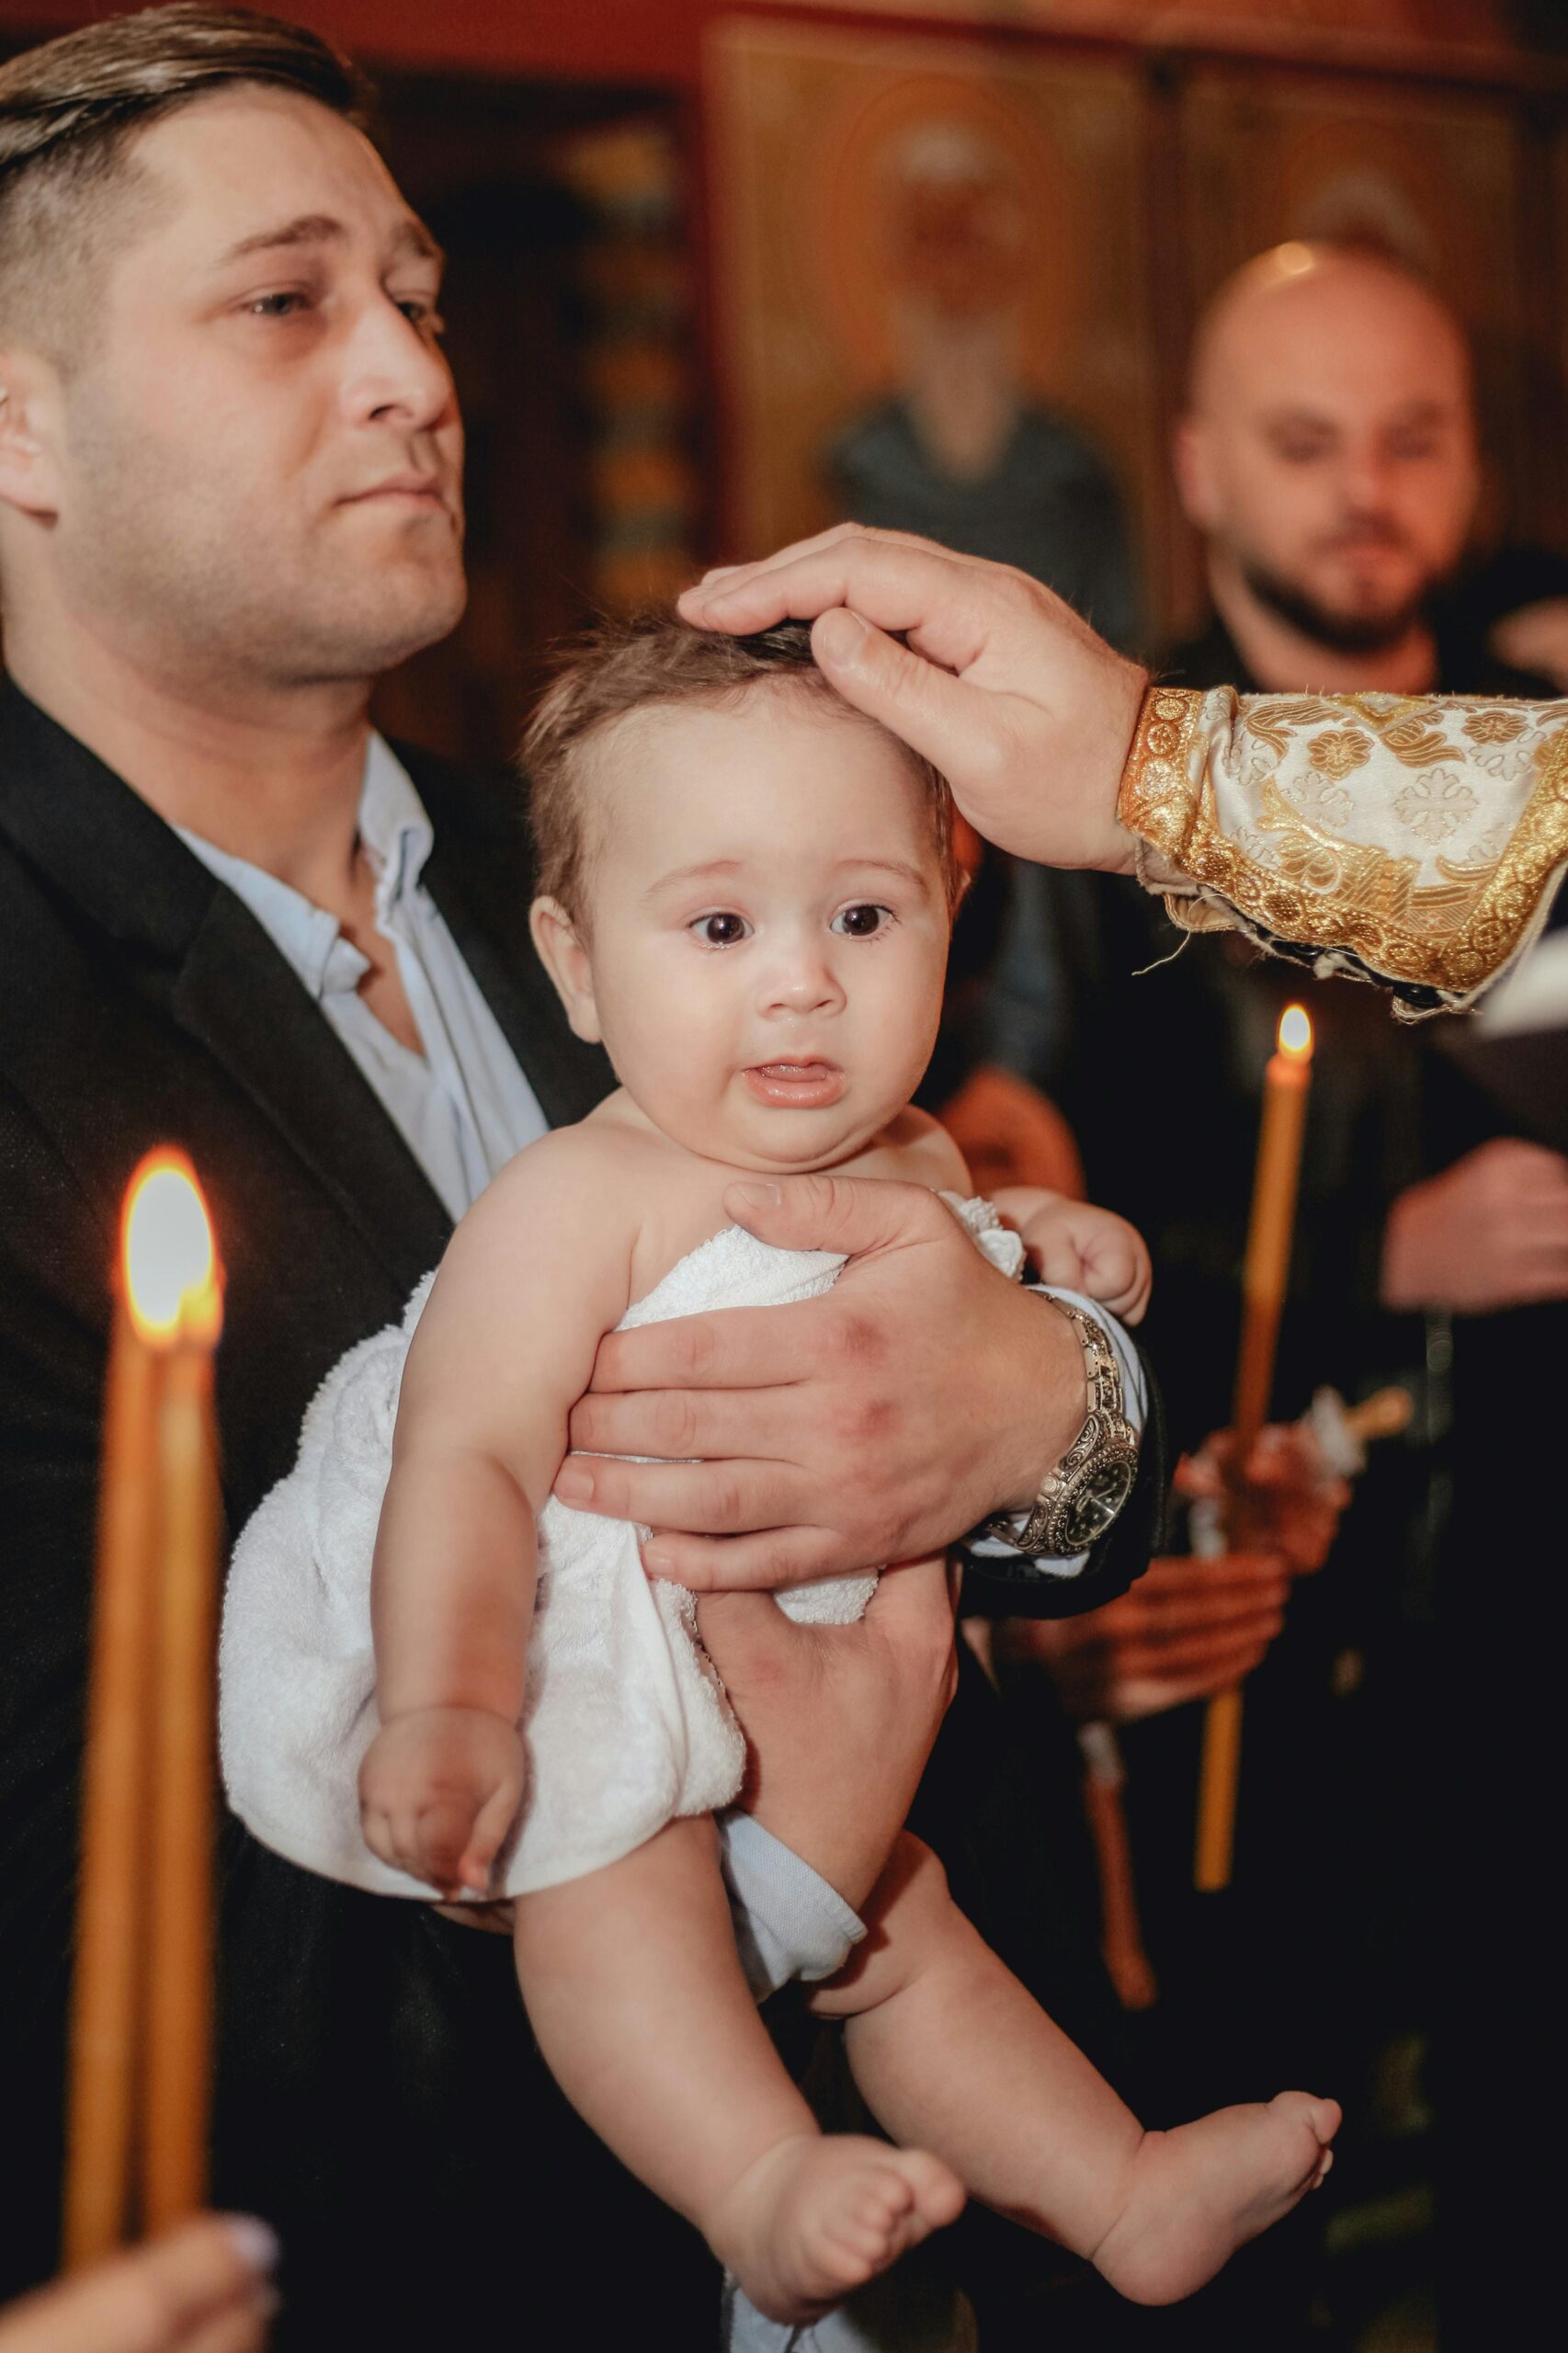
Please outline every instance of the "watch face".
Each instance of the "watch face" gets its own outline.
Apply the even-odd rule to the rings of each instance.
[[[1122,1460],[1111,1461],[1091,1472],[1083,1489],[1072,1498],[1066,1516],[1065,1537],[1073,1553],[1087,1551],[1108,1529],[1128,1499],[1135,1481],[1136,1462]]]

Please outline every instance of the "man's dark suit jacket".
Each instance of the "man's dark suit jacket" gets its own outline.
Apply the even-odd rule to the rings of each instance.
[[[57,2224],[64,2012],[73,1928],[76,1813],[101,1403],[112,1267],[123,1188],[142,1153],[165,1141],[188,1150],[209,1195],[229,1280],[218,1383],[226,1525],[233,1535],[291,1461],[301,1415],[319,1381],[347,1348],[396,1316],[449,1238],[448,1215],[374,1094],[263,928],[134,792],[10,686],[0,685],[0,2075],[17,2175],[0,2222],[0,2295],[52,2268]],[[460,2325],[522,2330],[521,2342],[700,2347],[713,2327],[714,2274],[695,2235],[627,2177],[573,2116],[533,2051],[505,1940],[310,1876],[260,1847],[230,1818],[224,1824],[214,2198],[272,2220],[286,2246],[284,2336],[289,2346],[436,2345]],[[410,751],[404,756],[435,826],[426,881],[553,1124],[581,1118],[606,1089],[607,1065],[571,1037],[527,937],[531,876],[519,795]],[[1120,1589],[1143,1565],[1162,1482],[1154,1463],[1075,1592],[999,1588],[1002,1607],[1084,1606]]]

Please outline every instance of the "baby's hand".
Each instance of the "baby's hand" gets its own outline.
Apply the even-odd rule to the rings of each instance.
[[[1147,1247],[1135,1227],[1116,1214],[1063,1196],[1032,1188],[1009,1188],[994,1195],[995,1205],[1018,1231],[1042,1280],[1062,1288],[1079,1290],[1103,1303],[1125,1324],[1136,1324],[1145,1313],[1152,1285],[1152,1267]]]
[[[526,1780],[525,1753],[517,1726],[500,1716],[478,1708],[433,1707],[398,1716],[382,1725],[363,1761],[358,1784],[362,1832],[369,1846],[382,1860],[450,1896],[466,1891],[487,1895],[494,1861],[517,1813]]]

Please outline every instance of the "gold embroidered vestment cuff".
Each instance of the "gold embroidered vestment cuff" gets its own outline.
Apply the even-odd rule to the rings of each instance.
[[[1187,929],[1237,928],[1274,953],[1389,985],[1412,1015],[1465,1003],[1498,974],[1537,932],[1568,854],[1568,703],[1382,694],[1240,696],[1229,688],[1202,692],[1154,685],[1146,693],[1119,791],[1119,816],[1139,840],[1138,878],[1164,894],[1171,917]]]

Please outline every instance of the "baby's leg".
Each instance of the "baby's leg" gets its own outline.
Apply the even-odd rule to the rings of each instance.
[[[739,1966],[710,1819],[677,1820],[631,1856],[597,1873],[518,1901],[515,1954],[531,2026],[554,2075],[585,2120],[642,2180],[695,2222],[759,2309],[775,2319],[800,2322],[832,2305],[961,2209],[963,2190],[943,2164],[864,2138],[824,2138],[772,2048]]]
[[[1335,2103],[1286,2093],[1267,2105],[1232,2108],[1170,2132],[1146,2132],[1086,2058],[1050,2019],[953,1904],[937,1859],[910,1836],[902,1839],[871,1907],[872,1932],[851,1966],[817,1993],[815,2010],[845,2018],[847,2055],[861,2093],[888,2132],[935,2151],[952,2166],[973,2196],[1090,2258],[1119,2291],[1140,2302],[1167,2302],[1196,2290],[1244,2242],[1281,2217],[1326,2171],[1340,2112]]]

